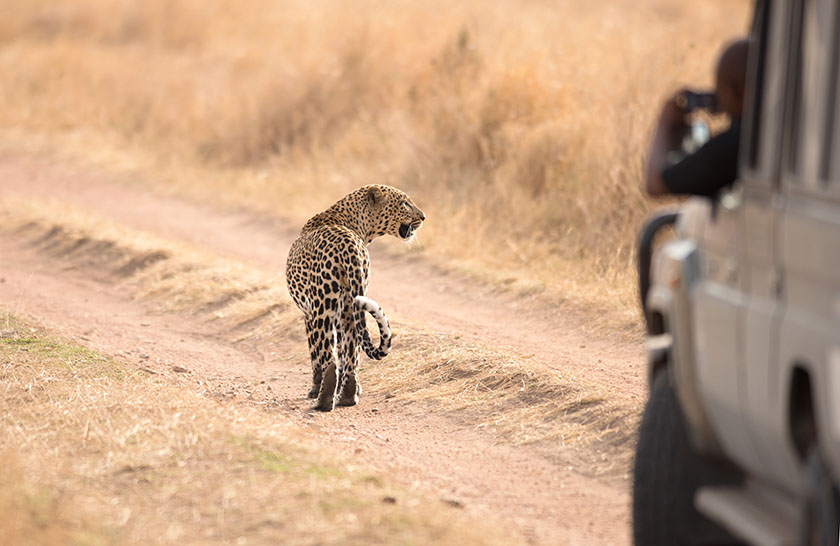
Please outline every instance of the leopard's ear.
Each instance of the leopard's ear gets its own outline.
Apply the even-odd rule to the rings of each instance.
[[[367,196],[368,201],[371,206],[376,206],[381,205],[384,200],[385,196],[383,191],[379,187],[375,186],[372,186],[368,189]]]

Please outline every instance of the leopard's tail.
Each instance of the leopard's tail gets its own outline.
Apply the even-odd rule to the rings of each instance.
[[[378,360],[387,356],[390,350],[391,340],[392,337],[387,317],[382,309],[377,302],[370,298],[363,296],[356,296],[354,299],[354,318],[357,335],[357,339],[361,339],[361,345],[365,353],[372,359]],[[367,329],[364,312],[370,313],[376,321],[379,329],[380,337],[380,342],[379,347],[374,347]]]

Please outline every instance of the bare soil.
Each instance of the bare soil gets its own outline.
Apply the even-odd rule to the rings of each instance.
[[[237,344],[213,327],[193,317],[155,312],[149,305],[132,300],[111,277],[101,272],[44,256],[18,238],[3,234],[0,238],[0,302],[8,311],[37,319],[40,323],[91,348],[132,361],[153,374],[187,374],[223,403],[247,399],[277,413],[277,419],[290,419],[307,425],[339,458],[354,458],[469,511],[487,523],[508,528],[535,544],[625,544],[629,542],[629,480],[588,478],[586,469],[560,464],[545,455],[544,446],[512,445],[486,429],[478,429],[449,412],[436,412],[433,404],[391,401],[383,393],[363,394],[361,405],[324,414],[310,412],[305,397],[310,379],[303,343],[280,342],[270,350],[259,344]],[[595,381],[606,395],[640,406],[645,394],[643,349],[633,332],[596,330],[589,326],[597,316],[544,302],[539,294],[528,295],[467,279],[397,245],[373,243],[371,294],[383,307],[444,334],[532,357],[540,365]],[[37,201],[58,201],[140,230],[187,242],[276,273],[282,283],[286,253],[299,228],[284,219],[282,210],[273,219],[244,211],[223,210],[146,190],[137,180],[75,168],[37,157],[0,156],[0,196]]]

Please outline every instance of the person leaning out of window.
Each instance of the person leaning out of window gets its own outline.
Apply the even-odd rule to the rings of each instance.
[[[714,198],[721,189],[731,186],[737,176],[738,152],[740,137],[740,124],[743,109],[748,47],[748,40],[742,39],[729,43],[720,55],[716,69],[716,84],[713,94],[699,93],[683,89],[666,101],[659,118],[650,148],[645,173],[645,188],[649,195],[700,195]],[[674,151],[679,149],[689,129],[686,117],[696,108],[705,108],[712,112],[726,114],[730,122],[728,129],[714,136],[694,152],[674,160]]]

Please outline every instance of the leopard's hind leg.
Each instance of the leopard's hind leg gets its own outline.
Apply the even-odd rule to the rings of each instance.
[[[318,342],[316,348],[316,360],[320,370],[321,376],[320,386],[316,400],[311,404],[310,408],[321,411],[333,411],[337,378],[336,345],[335,318],[326,315],[323,319],[323,328],[316,330]]]
[[[352,406],[358,404],[358,396],[361,391],[357,381],[356,372],[360,357],[361,347],[356,341],[355,326],[352,301],[349,297],[345,296],[339,331],[339,354],[338,399],[335,405],[342,406]]]
[[[344,305],[340,294],[322,288],[324,297],[312,300],[319,302],[315,308],[315,315],[319,318],[313,324],[316,342],[315,346],[316,360],[321,373],[320,387],[317,398],[310,407],[320,411],[331,411],[334,406],[337,382],[339,339],[339,332]],[[317,296],[322,296],[320,291]]]
[[[319,395],[322,378],[322,371],[318,356],[318,335],[315,327],[316,321],[306,318],[305,323],[306,334],[312,366],[312,385],[307,395],[308,398],[313,399]]]

